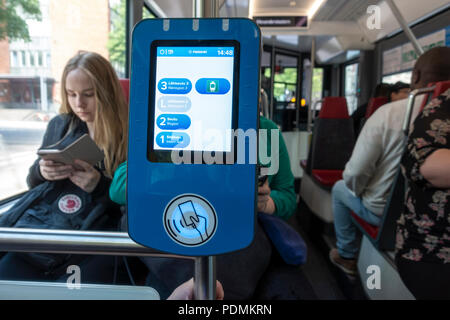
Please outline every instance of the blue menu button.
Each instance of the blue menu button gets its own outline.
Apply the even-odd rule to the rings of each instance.
[[[190,92],[192,88],[192,84],[190,80],[185,78],[162,78],[158,83],[158,89],[161,93],[166,94],[186,94]]]
[[[203,94],[225,94],[229,92],[231,85],[230,87],[230,83],[227,79],[221,78],[200,78],[196,83],[195,87],[198,93]]]
[[[163,114],[159,116],[158,115],[157,121],[156,121],[159,128],[163,130],[185,130],[189,128],[191,124],[191,120],[187,115],[181,114]]]
[[[189,137],[186,133],[174,132],[162,132],[157,135],[156,139],[156,143],[162,148],[180,148],[178,149],[184,148],[188,146],[190,142],[190,138]]]

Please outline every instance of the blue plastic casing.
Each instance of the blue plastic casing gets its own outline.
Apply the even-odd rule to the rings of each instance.
[[[150,79],[152,64],[150,60],[150,50],[152,42],[156,40],[172,40],[176,41],[191,40],[233,40],[240,43],[237,127],[245,131],[252,129],[257,132],[259,115],[258,108],[259,86],[260,41],[260,30],[250,19],[150,19],[141,21],[134,29],[132,43],[132,64],[131,68],[128,167],[127,199],[128,213],[128,233],[135,242],[160,251],[181,255],[194,256],[217,255],[246,248],[253,241],[256,212],[256,196],[257,188],[255,163],[236,164],[178,164],[149,161],[147,156],[149,141],[149,133],[155,125],[149,121],[149,102],[153,93],[150,87]],[[187,238],[192,237],[201,232],[192,227],[204,228],[206,223],[215,224],[213,234],[209,231],[201,236],[207,240],[200,244],[186,244],[171,233],[180,228],[180,223],[186,227],[184,234]],[[173,120],[172,126],[184,126],[186,122],[182,118]],[[256,152],[257,146],[246,139],[246,150],[253,148],[252,152]],[[165,216],[170,205],[174,206],[170,220]],[[212,210],[216,216],[213,222],[208,216]],[[176,199],[183,195],[187,197],[183,202]],[[195,90],[195,83],[188,89]],[[171,221],[175,221],[171,226],[167,229]],[[204,214],[202,219],[196,216]]]

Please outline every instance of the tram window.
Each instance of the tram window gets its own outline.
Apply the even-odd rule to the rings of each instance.
[[[80,50],[97,52],[106,58],[115,66],[119,77],[124,77],[125,55],[125,27],[126,23],[125,10],[126,0],[92,1],[87,5],[83,2],[51,0],[39,0],[40,18],[27,13],[26,8],[17,9],[23,27],[28,30],[30,40],[26,41],[25,36],[0,40],[0,61],[7,63],[0,63],[0,182],[0,200],[4,199],[27,190],[26,179],[29,169],[36,157],[36,151],[39,147],[48,122],[59,111],[60,91],[60,79],[64,66],[68,60]]]
[[[111,18],[110,32],[109,35],[108,44],[107,44],[110,57],[110,61],[119,77],[120,78],[125,78],[126,52],[126,40],[125,42],[126,34],[126,0],[109,0],[109,3],[111,10],[110,14]]]
[[[359,64],[355,63],[345,66],[345,95],[347,102],[349,114],[352,114],[356,110],[358,101],[357,95],[358,85],[358,70]]]
[[[382,80],[383,83],[393,84],[400,81],[406,83],[410,83],[411,81],[412,71],[407,71],[409,72],[404,72],[390,75],[388,76],[384,76]]]
[[[288,102],[290,101],[296,86],[297,80],[297,68],[280,68],[278,72],[275,72],[274,82],[279,86],[275,86],[274,91],[275,98],[280,102]]]

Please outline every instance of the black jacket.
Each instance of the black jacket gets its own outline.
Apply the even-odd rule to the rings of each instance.
[[[101,169],[96,167],[101,174],[101,178],[94,191],[90,193],[86,192],[67,179],[55,181],[48,181],[43,178],[39,169],[39,158],[31,166],[27,180],[30,190],[17,201],[12,208],[0,216],[0,227],[79,230],[105,230],[112,231],[118,229],[121,214],[119,206],[109,199],[109,187],[112,179],[105,177]],[[62,144],[70,144],[82,135],[88,132],[86,124],[69,115],[59,115],[50,121],[43,139],[42,146],[47,146],[55,143],[64,138]],[[65,263],[74,262],[72,255],[49,254],[39,253],[21,253],[22,257],[37,267],[48,271],[57,268]]]

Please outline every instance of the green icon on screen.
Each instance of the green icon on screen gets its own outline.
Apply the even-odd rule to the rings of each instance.
[[[207,80],[206,85],[206,92],[207,92],[211,93],[218,92],[219,88],[218,83],[218,81],[214,80]]]

